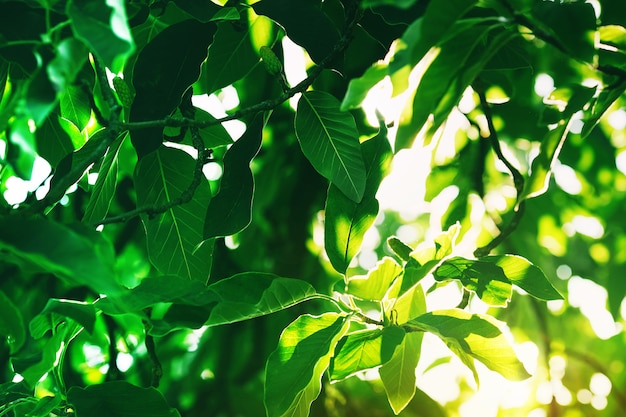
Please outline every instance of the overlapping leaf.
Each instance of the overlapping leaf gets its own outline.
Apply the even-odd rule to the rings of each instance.
[[[350,199],[335,186],[331,184],[328,191],[325,210],[324,237],[324,247],[334,268],[341,273],[345,273],[351,261],[360,249],[365,234],[372,225],[378,213],[379,204],[375,197],[380,183],[388,171],[391,160],[391,148],[386,136],[386,130],[383,124],[380,134],[365,142],[361,146],[366,168],[366,184],[362,200],[357,203]]]
[[[515,352],[498,326],[498,322],[490,316],[474,314],[458,309],[431,312],[424,314],[406,323],[422,330],[432,332],[441,338],[463,361],[473,372],[476,379],[479,379],[474,365],[466,357],[471,357],[480,361],[490,369],[499,373],[507,379],[515,381],[524,380],[530,376],[525,369],[523,365],[516,356]]]
[[[335,313],[326,313],[320,316],[302,315],[288,326],[281,335],[277,348],[268,358],[265,375],[265,388],[264,401],[268,417],[308,417],[310,406],[320,393],[322,375],[327,369],[338,342],[348,329],[350,323],[346,316]]]
[[[303,94],[299,100],[295,120],[295,130],[303,152],[316,170],[338,188],[349,198],[357,203],[362,200],[366,185],[366,170],[359,141],[358,133],[354,119],[350,114],[339,110],[339,102],[330,94],[317,91],[312,91]]]
[[[187,203],[173,206],[161,214],[153,217],[143,216],[142,220],[146,228],[148,251],[152,263],[164,274],[174,275],[207,283],[212,261],[212,241],[203,242],[202,232],[204,225],[203,214],[211,199],[211,191],[207,181],[202,179],[191,200]],[[168,203],[178,198],[190,185],[195,168],[195,160],[185,152],[176,148],[161,147],[139,161],[135,174],[138,207],[157,207]]]
[[[201,64],[207,55],[207,49],[212,41],[217,26],[212,22],[201,23],[196,20],[186,20],[170,26],[158,33],[141,51],[134,66],[132,80],[136,94],[130,112],[130,121],[158,120],[170,115],[180,103],[182,95],[199,77]],[[157,149],[163,140],[163,129],[156,127],[133,131],[131,135],[132,142],[140,158]]]
[[[260,113],[253,120],[247,128],[243,136],[230,147],[224,157],[224,171],[220,183],[220,189],[206,209],[203,233],[205,239],[221,236],[232,235],[242,230],[250,224],[252,217],[252,206],[254,191],[254,178],[249,165],[260,149],[262,141],[263,118]]]

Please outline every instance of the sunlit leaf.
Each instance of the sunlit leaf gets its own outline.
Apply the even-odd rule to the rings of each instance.
[[[268,358],[265,375],[265,388],[264,401],[268,417],[308,417],[311,402],[316,399],[321,389],[321,377],[328,367],[338,342],[348,329],[349,323],[345,316],[334,313],[326,313],[320,316],[302,315],[288,326],[281,335],[277,348]]]
[[[396,347],[400,344],[404,337],[405,333],[400,327],[394,326],[389,326],[381,329],[367,330],[348,334],[339,343],[330,367],[330,376],[331,380],[339,380],[344,379],[358,372],[380,366],[390,360]]]
[[[460,351],[480,361],[490,369],[499,373],[509,380],[518,381],[526,379],[530,376],[527,372],[499,327],[500,323],[490,316],[486,315],[472,314],[462,310],[452,309],[454,310],[444,310],[427,313],[407,323],[425,331],[432,332],[438,336],[457,353]]]
[[[371,66],[361,77],[350,80],[348,87],[340,107],[341,111],[345,111],[354,108],[359,107],[366,97],[371,88],[383,79],[387,74],[387,65],[379,62]]]
[[[505,275],[503,269],[494,263],[482,260],[470,260],[459,257],[455,257],[447,260],[436,269],[434,276],[436,280],[441,281],[452,279],[456,279],[460,281],[464,287],[476,293],[481,300],[490,305],[500,307],[505,307],[510,300],[512,293],[512,287],[511,282]]]
[[[212,241],[203,242],[202,232],[204,225],[203,214],[211,199],[211,192],[207,181],[203,177],[190,202],[173,206],[161,214],[150,217],[144,215],[142,219],[146,229],[148,250],[151,262],[164,274],[170,274],[203,282],[208,281],[212,260]],[[139,161],[135,175],[135,183],[137,191],[138,207],[157,207],[171,202],[180,197],[188,188],[191,183],[195,168],[195,160],[182,150],[166,147],[162,147]]]
[[[351,261],[360,249],[365,234],[373,224],[378,212],[379,206],[376,195],[380,183],[388,171],[391,163],[391,148],[386,136],[386,130],[383,125],[379,134],[361,145],[363,157],[366,168],[366,184],[362,201],[356,203],[339,190],[336,186],[331,184],[328,191],[325,209],[324,238],[324,247],[334,268],[341,273],[345,273]]]
[[[136,417],[149,415],[155,417],[180,417],[179,411],[170,407],[161,393],[156,388],[141,388],[124,381],[112,381],[83,388],[76,386],[71,387],[68,392],[68,402],[72,405],[77,417]]]
[[[382,366],[379,370],[380,377],[384,387],[390,404],[395,414],[399,414],[408,404],[415,394],[416,388],[416,379],[415,372],[420,356],[423,333],[419,332],[406,333],[401,343],[397,346],[391,359]]]
[[[507,279],[531,295],[539,299],[546,300],[559,300],[563,299],[560,293],[554,288],[541,269],[522,257],[513,255],[501,255],[497,256],[489,256],[482,259],[492,262],[502,269]]]
[[[311,91],[302,95],[299,101],[295,119],[295,128],[303,153],[317,171],[335,185],[349,198],[355,202],[360,202],[363,197],[366,185],[366,170],[354,118],[348,113],[339,111],[339,103],[334,97],[327,93],[316,91]]]
[[[71,122],[81,131],[85,128],[91,117],[91,108],[87,94],[83,88],[75,86],[68,86],[64,92],[60,99],[61,116]]]
[[[391,257],[385,257],[375,265],[377,266],[369,271],[367,275],[363,276],[353,276],[348,279],[347,290],[350,294],[360,298],[371,300],[382,300],[391,284],[402,272],[402,267],[395,262]]]
[[[204,239],[220,236],[232,235],[244,229],[250,224],[252,217],[252,207],[254,191],[254,178],[249,165],[260,149],[262,141],[263,117],[259,113],[253,120],[242,137],[229,148],[224,157],[224,172],[221,179],[219,190],[206,209],[203,233]]]

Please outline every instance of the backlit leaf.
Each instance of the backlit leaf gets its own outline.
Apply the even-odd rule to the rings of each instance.
[[[463,351],[468,355],[480,361],[490,369],[499,373],[509,380],[518,381],[526,379],[530,376],[525,369],[499,327],[501,323],[487,315],[472,314],[463,310],[453,309],[451,310],[444,310],[427,313],[407,323],[409,325],[413,325],[420,329],[434,333],[438,336],[452,348]]]
[[[303,152],[316,170],[338,188],[349,198],[355,202],[360,202],[364,194],[366,183],[366,171],[358,135],[354,118],[348,113],[339,111],[339,102],[327,92],[312,91],[303,94],[299,100],[295,120],[295,130]]]
[[[405,334],[401,328],[396,326],[388,326],[381,329],[367,330],[349,334],[342,339],[337,346],[337,350],[331,362],[330,380],[339,380],[344,379],[358,372],[380,366],[390,360],[396,347],[402,342]]]
[[[379,370],[380,377],[384,387],[390,404],[395,414],[399,414],[408,404],[415,394],[416,388],[416,379],[415,372],[420,356],[423,333],[419,332],[406,333],[401,343],[397,346],[391,359],[382,366]]]
[[[369,271],[366,276],[353,276],[348,279],[347,289],[350,294],[363,299],[374,300],[382,300],[391,284],[402,272],[402,267],[396,263],[396,261],[389,257],[385,257],[379,261],[373,269]]]
[[[148,249],[150,260],[160,272],[207,283],[212,261],[212,241],[203,242],[202,232],[204,225],[203,214],[211,199],[211,192],[208,182],[202,179],[191,200],[184,204],[173,206],[163,213],[152,217],[142,216],[142,220],[146,229]],[[135,183],[137,191],[137,202],[139,207],[149,206],[154,207],[168,203],[178,198],[190,186],[195,168],[195,160],[181,149],[163,147],[139,160],[135,174]]]
[[[562,300],[563,298],[559,292],[554,288],[541,269],[531,263],[526,259],[520,256],[512,255],[499,255],[497,256],[489,256],[481,259],[492,262],[502,269],[506,277],[513,283],[531,295],[539,299],[546,300]]]
[[[363,198],[358,204],[350,199],[335,186],[331,184],[329,188],[325,207],[324,238],[324,247],[334,268],[341,273],[345,273],[351,261],[360,249],[365,234],[373,224],[378,212],[379,205],[376,199],[376,193],[380,183],[388,171],[391,161],[391,148],[387,139],[385,126],[382,125],[380,134],[365,142],[361,146],[366,168],[366,184]]]
[[[338,341],[348,329],[349,321],[345,316],[335,313],[326,313],[320,316],[302,315],[288,326],[282,333],[276,350],[272,352],[268,358],[265,375],[265,390],[264,401],[268,417],[308,417],[310,406],[320,393],[321,387],[321,377],[328,367]]]

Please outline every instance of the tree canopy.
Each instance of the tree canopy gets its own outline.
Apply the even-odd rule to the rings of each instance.
[[[0,4],[0,416],[28,417],[317,416],[611,416],[626,413],[624,310],[626,253],[626,11],[621,0],[241,0],[10,0]]]

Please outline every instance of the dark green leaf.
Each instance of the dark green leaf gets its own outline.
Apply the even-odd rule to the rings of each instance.
[[[63,91],[73,83],[77,75],[81,70],[83,65],[87,62],[87,57],[88,51],[83,43],[76,39],[71,38],[60,41],[56,46],[56,57],[47,65],[47,73],[50,80],[54,86],[56,91]]]
[[[62,397],[59,395],[55,396],[47,396],[40,398],[33,409],[27,413],[27,417],[47,417],[58,407],[59,407],[62,401]]]
[[[481,260],[470,260],[459,257],[455,257],[447,260],[435,270],[434,276],[437,281],[442,281],[452,279],[456,279],[460,281],[464,287],[476,293],[481,300],[490,305],[500,307],[506,306],[512,295],[512,286],[510,281],[505,275],[502,269],[494,263]]]
[[[396,348],[403,340],[405,333],[400,327],[394,326],[389,326],[381,329],[367,330],[348,334],[339,343],[330,367],[330,376],[331,380],[339,380],[344,379],[358,372],[377,367],[385,363],[390,360]]]
[[[518,381],[526,379],[530,376],[516,356],[515,352],[499,328],[499,323],[490,316],[474,314],[455,309],[438,311],[427,313],[406,324],[413,325],[422,330],[432,332],[438,336],[456,353],[462,352],[480,361],[490,369],[499,373],[509,380]],[[474,368],[475,378],[477,376]]]
[[[542,23],[552,32],[556,35],[558,42],[573,56],[588,62],[592,62],[595,52],[594,40],[596,25],[596,20],[594,8],[591,4],[582,2],[536,2],[532,10],[532,15]]]
[[[116,73],[122,69],[126,60],[134,51],[134,45],[127,22],[124,3],[118,0],[106,2],[83,0],[69,0],[67,6],[67,11],[75,36],[82,41],[95,53],[98,58],[102,59],[102,63]]]
[[[223,8],[219,6],[210,0],[175,0],[174,3],[183,10],[193,17],[202,22],[207,22],[212,20]]]
[[[349,322],[345,316],[334,313],[326,313],[320,316],[302,315],[288,326],[281,335],[277,348],[268,358],[265,375],[265,390],[264,401],[268,417],[307,417],[311,403],[319,395],[321,388],[321,377],[328,367],[332,356],[339,340],[348,330]]]
[[[25,180],[30,180],[36,156],[37,156],[36,149],[35,135],[31,131],[28,123],[28,119],[24,117],[17,117],[11,120],[9,142],[6,156],[7,162],[9,162],[18,176]]]
[[[355,122],[350,113],[340,111],[338,101],[328,93],[313,91],[303,94],[299,100],[295,120],[295,130],[303,152],[316,170],[338,188],[349,198],[357,203],[362,200],[366,184],[366,171]]]
[[[254,179],[249,165],[259,151],[262,143],[263,117],[260,113],[253,120],[242,137],[231,146],[224,157],[224,172],[221,179],[219,191],[206,209],[204,224],[204,239],[235,234],[246,228],[251,221],[254,189]]]
[[[380,133],[375,137],[363,143],[361,147],[366,169],[366,184],[362,200],[358,204],[349,198],[334,185],[330,185],[328,192],[325,209],[325,220],[324,247],[334,268],[341,273],[345,273],[351,261],[360,249],[365,234],[373,224],[378,212],[379,206],[376,195],[380,183],[389,170],[391,159],[391,149],[386,134],[386,128],[382,124]]]
[[[35,339],[43,337],[47,331],[54,330],[56,324],[65,318],[69,318],[75,321],[86,329],[89,334],[93,332],[96,316],[95,309],[92,304],[70,300],[53,299],[49,299],[44,309],[36,316],[32,319],[29,325],[30,333]],[[57,320],[57,315],[63,318]]]
[[[191,201],[171,207],[163,213],[152,217],[141,216],[146,229],[148,250],[151,261],[160,272],[206,283],[208,281],[212,260],[212,241],[204,241],[202,234],[204,223],[203,213],[212,198],[208,182],[202,177]],[[139,207],[157,207],[170,203],[185,193],[190,185],[195,172],[196,161],[184,151],[163,146],[156,151],[149,154],[139,161],[135,174],[135,182],[137,193],[137,203]]]
[[[24,343],[26,335],[23,317],[20,311],[13,302],[4,292],[0,291],[0,336],[5,337],[11,354],[15,353],[21,348]]]
[[[258,14],[267,16],[282,26],[291,40],[305,49],[309,54],[315,63],[319,63],[330,54],[340,38],[338,30],[329,18],[322,10],[322,2],[318,0],[303,0],[299,1],[283,0],[262,0],[253,5],[254,10]]]
[[[139,417],[143,416],[160,417],[180,417],[179,413],[175,408],[170,408],[162,394],[154,388],[141,388],[124,381],[112,381],[83,388],[75,386],[71,387],[68,392],[68,402],[73,406],[77,417]]]
[[[391,237],[387,239],[387,243],[394,253],[400,257],[404,261],[408,261],[411,259],[410,254],[414,250],[399,239],[395,237]]]
[[[225,22],[219,22],[214,42],[209,48],[209,54],[207,60],[203,63],[200,78],[194,86],[194,93],[199,94],[209,94],[233,83],[247,74],[259,61],[259,57],[253,48],[250,35],[255,25],[245,25],[243,30],[237,23]]]
[[[201,65],[207,54],[207,49],[212,41],[217,26],[213,23],[201,23],[195,20],[186,20],[170,26],[159,33],[141,50],[134,67],[132,79],[136,94],[130,112],[130,122],[162,119],[172,113],[180,103],[183,93],[199,78]],[[133,131],[131,135],[132,142],[140,158],[157,149],[163,140],[163,128],[149,128]]]
[[[165,320],[175,323],[186,319],[177,315],[177,306],[199,307],[192,309],[179,309],[183,311],[194,310],[199,317],[203,316],[200,323],[193,323],[199,327],[203,324],[214,326],[233,323],[279,311],[315,297],[317,293],[311,285],[302,280],[279,277],[273,274],[248,272],[223,279],[207,287],[198,282],[175,277],[145,278],[139,286],[127,291],[119,297],[105,298],[98,301],[95,306],[109,314],[122,314],[128,312],[138,312],[157,303],[173,303],[174,307],[165,315]],[[191,321],[187,316],[187,324]]]
[[[28,219],[13,217],[6,217],[0,220],[0,248],[4,249],[20,260],[32,263],[43,270],[56,275],[67,280],[74,285],[87,285],[99,294],[116,295],[121,289],[115,279],[113,271],[114,254],[112,245],[98,233],[84,228],[82,225],[66,226],[48,220],[37,218]]]

